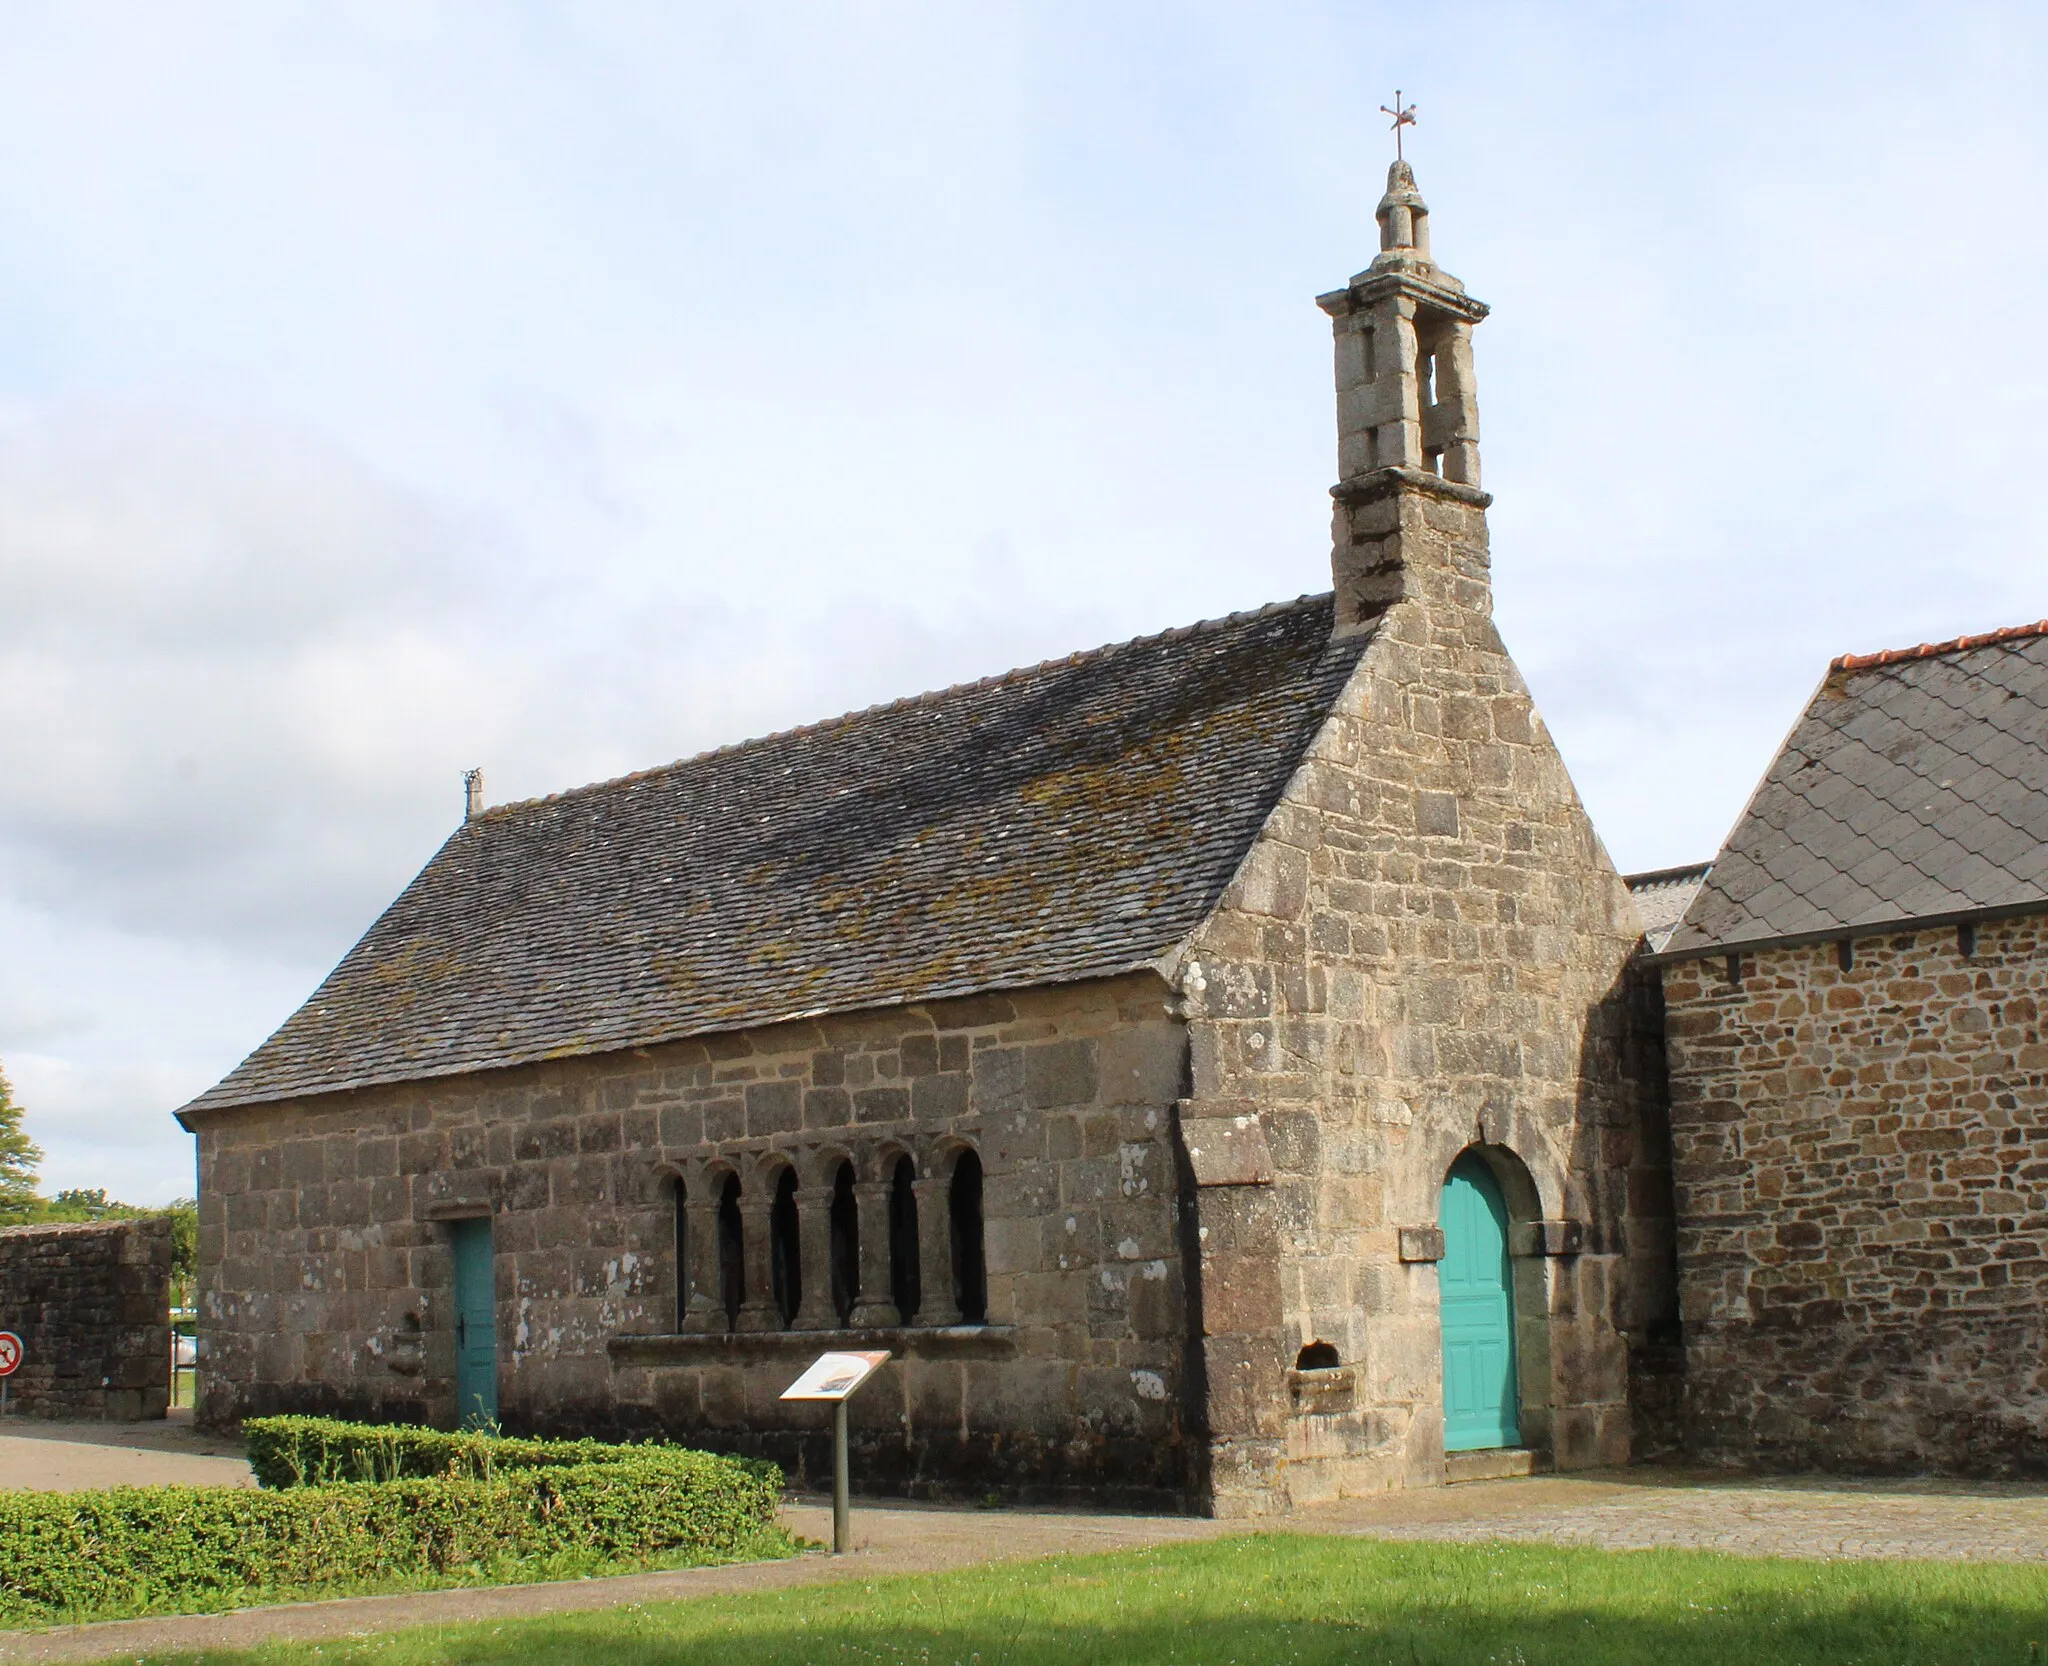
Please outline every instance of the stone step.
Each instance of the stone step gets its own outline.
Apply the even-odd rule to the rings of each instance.
[[[1548,1467],[1536,1451],[1525,1447],[1485,1449],[1447,1453],[1445,1460],[1445,1484],[1507,1478],[1531,1475]]]

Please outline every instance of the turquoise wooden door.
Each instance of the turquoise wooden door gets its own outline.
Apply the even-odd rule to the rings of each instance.
[[[491,1222],[487,1218],[452,1221],[457,1348],[456,1385],[459,1421],[464,1428],[495,1424],[498,1410],[495,1334],[496,1317]]]
[[[1498,1186],[1483,1160],[1469,1152],[1454,1164],[1440,1195],[1440,1226],[1444,1236],[1444,1256],[1438,1266],[1443,1358],[1444,1439],[1447,1452],[1518,1445],[1520,1440],[1506,1207]]]

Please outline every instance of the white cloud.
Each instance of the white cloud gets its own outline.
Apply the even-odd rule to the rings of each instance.
[[[196,1192],[191,1141],[162,1116],[163,1128],[156,1127],[155,1106],[182,1104],[209,1084],[206,1070],[160,1063],[91,1067],[65,1057],[23,1052],[9,1059],[8,1069],[17,1100],[31,1111],[24,1124],[44,1150],[43,1185],[46,1194],[73,1187],[103,1189],[112,1199],[155,1205]]]
[[[1369,259],[1382,139],[1368,113],[1398,78],[1424,107],[1416,151],[1443,258],[1498,310],[1478,338],[1500,619],[1617,859],[1643,867],[1709,854],[1829,655],[2040,616],[2044,508],[2017,490],[2046,437],[2048,227],[2030,212],[2048,170],[2048,21],[2025,6],[1472,7],[1454,31],[1423,8],[1302,1],[1268,7],[612,6],[561,13],[459,4],[296,11],[7,8],[0,71],[0,1045],[64,1183],[187,1189],[188,1149],[166,1113],[263,1038],[453,826],[461,768],[482,763],[493,799],[550,791],[775,727],[1324,585],[1331,438],[1326,325],[1310,300]]]

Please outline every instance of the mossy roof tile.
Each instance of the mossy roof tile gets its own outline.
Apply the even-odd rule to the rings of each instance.
[[[1212,910],[1357,662],[1367,635],[1334,640],[1327,594],[1113,646],[761,739],[546,799],[493,808],[461,826],[300,1009],[240,1066],[186,1108],[206,1110],[629,1048],[804,1016],[1111,975],[1163,955]]]

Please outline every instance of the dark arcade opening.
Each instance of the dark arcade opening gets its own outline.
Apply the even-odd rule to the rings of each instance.
[[[842,1327],[848,1323],[859,1295],[859,1230],[853,1164],[842,1161],[836,1172],[830,1208],[829,1237],[830,1281],[833,1306]]]
[[[717,1220],[719,1288],[729,1331],[737,1328],[739,1313],[745,1297],[744,1236],[740,1204],[741,1188],[737,1175],[728,1175],[721,1191]]]
[[[917,1206],[914,1188],[914,1169],[909,1157],[899,1158],[892,1175],[889,1208],[891,1295],[902,1325],[912,1324],[921,1303]]]
[[[955,1296],[961,1324],[977,1325],[987,1323],[987,1286],[983,1224],[983,1171],[978,1155],[969,1149],[958,1156],[949,1190],[949,1232]]]
[[[801,1302],[801,1255],[799,1214],[796,1200],[797,1178],[794,1169],[784,1167],[778,1179],[770,1213],[770,1253],[771,1295],[784,1329],[794,1326]]]

